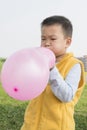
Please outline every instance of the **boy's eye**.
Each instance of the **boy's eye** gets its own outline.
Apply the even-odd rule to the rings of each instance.
[[[47,39],[45,37],[41,37],[42,42],[43,41]]]
[[[44,40],[43,41],[47,39],[43,38],[40,40]]]
[[[56,40],[56,38],[52,38],[51,40]]]

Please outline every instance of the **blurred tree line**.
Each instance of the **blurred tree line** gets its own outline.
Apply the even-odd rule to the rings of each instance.
[[[6,58],[0,58],[0,62],[5,62],[6,60]]]

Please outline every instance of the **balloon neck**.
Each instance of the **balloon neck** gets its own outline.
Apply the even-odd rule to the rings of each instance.
[[[47,61],[49,68],[50,69],[54,67],[56,59],[54,53],[49,49],[45,47],[38,47],[38,52],[43,55],[41,56]]]

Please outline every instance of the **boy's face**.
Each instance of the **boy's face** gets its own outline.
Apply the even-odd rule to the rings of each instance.
[[[54,25],[44,26],[41,28],[41,46],[44,47],[51,49],[54,53],[56,57],[59,57],[65,54],[66,52],[66,50],[69,46],[71,42],[71,38],[69,37],[65,37],[63,31],[62,27],[60,26],[62,25],[55,24]]]

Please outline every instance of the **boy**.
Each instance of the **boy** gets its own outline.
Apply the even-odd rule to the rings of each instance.
[[[82,62],[75,58],[72,53],[67,53],[67,48],[71,45],[73,28],[71,23],[69,19],[68,19],[63,16],[52,16],[43,20],[41,24],[41,46],[44,47],[48,48],[53,51],[56,57],[56,60],[55,67],[50,70],[49,82],[46,88],[42,94],[36,98],[31,101],[25,113],[24,123],[21,129],[22,130],[75,130],[75,125],[73,115],[74,117],[74,108],[77,102],[81,95],[82,91],[84,87],[84,70]]]

